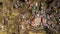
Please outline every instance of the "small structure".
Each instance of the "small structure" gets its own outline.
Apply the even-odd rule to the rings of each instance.
[[[38,11],[38,3],[37,1],[34,7],[34,10],[37,11]]]

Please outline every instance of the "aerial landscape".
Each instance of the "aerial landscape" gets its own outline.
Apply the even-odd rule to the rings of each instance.
[[[0,0],[0,34],[60,34],[60,0]]]

